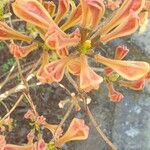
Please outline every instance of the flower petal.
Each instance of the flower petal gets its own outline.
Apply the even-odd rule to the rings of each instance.
[[[96,55],[95,58],[96,61],[101,63],[111,68],[124,78],[128,80],[135,81],[133,80],[137,80],[145,76],[150,70],[150,65],[148,63],[140,61],[128,61],[114,60],[107,58],[104,57],[100,55]]]
[[[103,78],[96,74],[88,65],[87,59],[85,55],[81,55],[80,58],[81,67],[80,76],[80,89],[84,90],[85,92],[89,92],[94,89],[96,89],[96,91],[99,87],[99,85],[103,80]]]
[[[144,6],[145,2],[145,0],[124,0],[123,4],[122,5],[116,13],[110,20],[111,21],[107,22],[108,23],[104,25],[100,32],[101,34],[105,34],[109,32],[115,27],[121,23],[125,21],[129,14],[131,10],[135,12],[137,14],[141,11]]]
[[[79,75],[80,73],[81,68],[80,59],[78,58],[76,58],[71,60],[67,63],[67,67],[68,71],[74,75]]]
[[[81,19],[82,12],[81,5],[78,5],[73,11],[69,17],[68,17],[66,21],[60,28],[64,31],[73,26],[79,23]]]
[[[125,36],[129,35],[133,33],[138,29],[139,25],[139,19],[136,14],[135,15],[132,11],[130,14],[126,20],[125,20],[113,30],[107,34],[102,34],[101,38],[100,39],[101,42],[105,43],[111,40],[116,38]]]
[[[120,79],[119,84],[122,86],[127,87],[133,90],[142,90],[144,87],[145,83],[145,79],[143,77],[142,79],[138,79],[140,80],[130,82],[121,80]]]
[[[112,82],[108,82],[108,88],[109,94],[108,95],[110,99],[110,101],[115,102],[120,102],[124,97],[122,94],[122,93],[116,91],[113,86]]]
[[[104,0],[81,0],[82,12],[81,26],[84,28],[92,28],[97,26],[103,15],[105,11],[105,7],[103,1]]]
[[[129,50],[125,45],[119,45],[116,49],[115,53],[115,57],[113,58],[121,60],[122,59],[128,54]]]
[[[38,44],[34,42],[34,43],[31,44],[27,46],[20,46],[16,45],[18,44],[12,43],[9,45],[10,53],[13,54],[14,57],[19,59],[27,56],[27,55],[38,47]]]
[[[55,49],[60,49],[65,48],[70,46],[74,46],[78,44],[80,40],[80,34],[78,29],[75,30],[72,34],[68,35],[66,34],[62,31],[56,26],[50,26],[49,30],[46,35],[45,38],[46,40],[46,44],[50,47],[48,48]]]
[[[69,8],[70,3],[69,5],[69,0],[59,0],[58,9],[58,11],[55,18],[55,21],[58,25],[61,20],[66,14],[69,10],[70,6]]]
[[[49,14],[41,3],[36,0],[16,0],[12,5],[14,13],[20,18],[37,26],[44,29],[48,29],[49,28],[49,24],[54,24],[54,23],[52,19]]]
[[[71,123],[68,129],[64,135],[62,137],[55,141],[55,145],[56,147],[60,147],[64,144],[69,141],[78,140],[84,140],[88,138],[89,131],[89,127],[86,125],[85,124],[84,120],[80,119],[74,118]]]
[[[31,38],[16,31],[7,25],[7,24],[0,21],[0,40],[20,40],[29,42],[32,41],[32,38]]]

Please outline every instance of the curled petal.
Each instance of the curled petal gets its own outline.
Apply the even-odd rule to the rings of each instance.
[[[76,58],[71,60],[67,63],[67,67],[68,71],[74,75],[79,75],[80,73],[81,68],[80,59],[78,58]]]
[[[68,129],[64,135],[57,140],[55,141],[55,145],[56,147],[60,147],[64,144],[69,141],[78,140],[84,140],[88,138],[89,131],[89,127],[86,125],[85,124],[84,120],[80,119],[74,118],[71,123]]]
[[[80,58],[81,67],[80,76],[80,89],[82,89],[86,92],[89,92],[93,89],[97,89],[99,88],[99,84],[103,81],[103,78],[96,74],[88,65],[87,59],[85,55],[81,55]]]
[[[12,43],[9,45],[10,53],[13,54],[14,57],[19,59],[27,56],[27,55],[38,47],[38,44],[34,42],[35,43],[30,44],[32,45],[24,46],[20,46],[14,43]]]
[[[65,68],[68,61],[69,61],[70,57],[67,57],[63,58],[59,60],[52,62],[46,65],[38,71],[37,77],[42,83],[46,83],[59,82],[61,81],[64,75]]]
[[[61,20],[66,14],[69,10],[70,6],[69,8],[69,0],[59,0],[58,11],[55,18],[55,21],[58,25]]]
[[[121,45],[117,47],[115,53],[115,57],[113,58],[121,60],[122,59],[128,54],[129,50],[126,46],[122,45]]]
[[[64,31],[69,28],[79,23],[81,19],[82,12],[81,5],[78,5],[73,11],[69,17],[68,17],[66,22],[61,26],[61,29]]]
[[[121,93],[116,91],[114,88],[112,83],[110,81],[108,84],[108,88],[110,101],[116,102],[120,102],[124,97]]]
[[[61,58],[65,57],[69,55],[69,52],[67,48],[65,46],[64,48],[56,50],[57,53],[60,58]]]
[[[32,38],[31,38],[16,31],[8,26],[7,24],[0,21],[0,40],[20,40],[29,42],[32,41]]]
[[[130,11],[134,11],[137,14],[141,11],[144,6],[145,2],[145,0],[124,0],[123,4],[121,6],[114,16],[112,17],[108,23],[104,25],[100,32],[102,33],[100,34],[105,34],[109,32],[115,27],[126,20],[126,19],[130,13]]]
[[[133,90],[142,90],[144,87],[145,83],[145,79],[143,78],[141,79],[140,79],[136,81],[128,82],[129,81],[124,81],[120,80],[119,83],[121,86],[127,87]]]
[[[36,0],[17,0],[11,5],[13,6],[13,10],[16,15],[17,16],[22,19],[35,25],[39,27],[44,29],[48,29],[49,28],[49,24],[54,24],[53,20],[52,19],[49,14],[41,3]]]
[[[109,33],[101,36],[100,41],[104,43],[105,43],[111,40],[116,38],[125,36],[129,35],[133,33],[138,29],[139,25],[139,19],[136,14],[135,15],[132,11],[130,15],[130,16],[123,21],[125,22],[123,22],[119,25],[113,30]]]
[[[45,8],[53,18],[56,8],[56,6],[53,1],[44,1],[43,3],[45,4],[43,4]]]
[[[51,26],[45,37],[46,39],[46,44],[52,49],[61,49],[65,47],[73,46],[78,44],[80,40],[80,36],[78,30],[78,29],[73,32],[70,36],[59,30],[58,27],[54,26]]]
[[[96,61],[101,63],[111,68],[124,78],[128,80],[135,81],[133,80],[137,80],[143,77],[149,72],[150,68],[149,64],[145,62],[139,61],[128,61],[114,60],[106,58],[100,55],[96,55],[95,58]]]
[[[103,1],[104,0],[81,0],[82,12],[81,26],[85,28],[89,28],[96,27],[97,23],[98,24],[102,17],[105,11],[105,7]]]

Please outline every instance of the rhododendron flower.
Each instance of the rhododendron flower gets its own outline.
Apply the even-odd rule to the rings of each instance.
[[[149,80],[150,78],[150,72],[148,72],[144,77],[138,80],[134,81],[130,82],[132,81],[126,81],[120,80],[119,83],[120,85],[131,89],[134,90],[142,90],[143,89],[145,84],[145,80]]]
[[[96,74],[89,66],[87,61],[87,57],[85,55],[81,55],[80,58],[81,67],[80,76],[80,89],[81,89],[87,92],[91,91],[93,89],[97,89],[99,88],[99,84],[103,81],[103,78]]]
[[[85,28],[91,28],[96,27],[104,14],[105,10],[105,6],[104,5],[103,0],[81,0],[82,11],[81,26]]]
[[[142,79],[140,79],[136,81],[131,81],[133,82],[129,81],[131,82],[127,81],[120,80],[119,83],[121,86],[127,87],[133,90],[142,90],[144,88],[145,80],[143,77]]]
[[[71,123],[68,129],[64,135],[55,141],[55,145],[56,147],[60,147],[64,144],[69,141],[78,140],[84,140],[88,138],[89,131],[89,127],[86,125],[85,124],[84,120],[80,119],[74,118]]]
[[[48,48],[55,49],[60,49],[70,46],[74,46],[78,44],[80,40],[80,36],[79,31],[77,28],[71,35],[68,35],[61,31],[59,29],[57,26],[50,26],[49,30],[48,31],[45,36],[46,42],[46,44],[50,47]]]
[[[49,13],[52,17],[54,16],[56,8],[56,6],[53,1],[44,1],[43,4],[45,8]]]
[[[131,11],[129,16],[121,23],[114,29],[110,32],[106,34],[102,34],[101,38],[100,39],[101,42],[105,43],[113,39],[117,39],[116,38],[125,36],[129,35],[133,33],[138,29],[139,25],[139,19],[137,15],[132,11]]]
[[[44,127],[48,129],[49,131],[50,129],[50,131],[53,135],[54,137],[54,135],[58,138],[61,136],[63,131],[62,128],[59,127],[58,129],[58,125],[50,124],[49,123],[45,123]],[[57,129],[57,136],[55,135],[56,131]]]
[[[114,60],[107,58],[104,57],[100,55],[95,55],[95,59],[96,61],[101,63],[111,68],[120,75],[124,78],[128,80],[135,81],[133,80],[137,80],[143,77],[148,73],[150,69],[150,65],[148,63],[140,61],[131,61],[115,60],[114,58]]]
[[[0,40],[20,40],[29,42],[32,41],[32,38],[31,38],[16,31],[7,25],[7,24],[0,21]]]
[[[27,46],[20,46],[14,43],[12,43],[9,45],[10,53],[13,54],[14,57],[20,59],[27,56],[29,53],[38,48],[38,44],[34,42],[34,43],[31,44]]]
[[[126,22],[126,20],[129,16],[131,12],[135,12],[133,13],[138,14],[142,9],[145,3],[145,0],[124,0],[123,4],[121,6],[117,11],[115,15],[111,18],[109,22],[106,22],[108,23],[104,25],[100,31],[100,33],[104,35],[105,34],[109,33],[109,32],[120,24],[124,22]]]
[[[54,23],[52,19],[49,14],[41,3],[36,0],[17,0],[12,4],[14,13],[20,18],[37,26],[43,29],[48,29],[50,24],[54,24]]]
[[[108,95],[110,99],[110,101],[115,102],[120,102],[124,97],[122,94],[122,93],[116,91],[113,86],[112,82],[108,82]]]
[[[122,60],[120,59],[122,59],[128,54],[129,50],[125,45],[120,45],[116,48],[115,53],[114,59]],[[105,67],[104,70],[106,75],[110,75],[113,71],[114,70],[108,67]]]
[[[68,17],[66,21],[61,27],[61,28],[63,31],[79,23],[81,19],[82,11],[81,5],[79,4],[72,12],[69,17]]]
[[[66,14],[69,10],[70,6],[69,8],[70,3],[69,5],[69,0],[59,0],[58,3],[59,1],[58,8],[58,12],[57,13],[54,21],[58,24]]]
[[[39,70],[37,74],[37,78],[43,83],[44,83],[60,82],[61,81],[64,75],[66,64],[67,66],[67,63],[70,59],[70,57],[65,57],[56,61],[54,61],[44,66],[43,68]]]
[[[74,75],[79,75],[81,70],[81,66],[80,59],[79,57],[71,60],[67,63],[67,67],[68,71]]]

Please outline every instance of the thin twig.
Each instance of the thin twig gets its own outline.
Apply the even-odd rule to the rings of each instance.
[[[55,140],[55,136],[57,136],[57,133],[67,119],[71,112],[74,107],[75,103],[76,102],[72,100],[72,102],[67,111],[63,118],[59,124],[56,129],[52,140],[50,141],[54,141]]]
[[[6,118],[10,116],[10,115],[15,109],[22,100],[24,96],[23,93],[19,98],[15,104],[10,110],[0,121],[0,126]]]
[[[100,130],[100,128],[96,121],[94,117],[89,109],[88,105],[87,108],[87,112],[89,116],[91,121],[92,121],[93,125],[96,129],[105,142],[109,145],[112,150],[117,150],[117,148],[107,137],[102,130],[101,128]]]
[[[0,89],[2,89],[2,88],[9,80],[10,76],[15,68],[16,64],[14,64],[10,70],[6,78],[0,85]]]

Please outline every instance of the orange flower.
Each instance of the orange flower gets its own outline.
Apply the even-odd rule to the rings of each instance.
[[[108,82],[108,88],[109,94],[108,95],[110,99],[110,101],[116,102],[120,102],[124,97],[121,93],[116,91],[113,86],[112,82]]]
[[[70,3],[69,5],[69,0],[59,0],[58,8],[58,12],[57,13],[54,21],[55,21],[58,25],[61,20],[66,14],[69,10],[70,6],[69,8]]]
[[[115,54],[114,58],[120,60],[122,59],[128,54],[129,50],[126,46],[122,45],[120,45],[116,48],[115,53]],[[110,75],[113,71],[114,70],[108,67],[105,67],[104,70],[106,75]]]
[[[67,63],[70,59],[70,57],[65,57],[56,61],[54,61],[46,65],[39,70],[37,74],[37,78],[43,83],[44,83],[60,82],[61,81],[64,75],[65,68],[67,64]]]
[[[53,1],[44,1],[43,4],[45,8],[49,13],[53,18],[56,8],[56,6]]]
[[[74,118],[71,123],[68,129],[64,135],[57,140],[55,141],[55,145],[56,147],[60,147],[64,144],[69,141],[80,140],[84,140],[88,138],[89,131],[89,127],[85,125],[85,124],[84,120],[80,119]]]
[[[38,47],[38,44],[34,42],[34,43],[31,44],[27,46],[18,46],[17,44],[13,43],[12,43],[9,45],[10,53],[13,54],[14,57],[20,59],[27,56],[27,55]]]
[[[41,3],[36,0],[16,0],[12,5],[14,13],[20,18],[37,26],[43,29],[48,29],[50,24],[54,24],[54,23],[52,19],[49,14]]]
[[[123,4],[121,6],[117,11],[115,15],[111,18],[109,22],[106,22],[108,23],[104,25],[100,31],[100,33],[104,35],[104,34],[108,33],[114,28],[118,26],[119,24],[124,23],[124,20],[126,23],[126,20],[128,17],[131,11],[135,12],[137,14],[141,11],[144,6],[145,2],[145,0],[124,0]]]
[[[72,34],[68,35],[64,33],[64,32],[60,30],[58,26],[52,26],[54,25],[50,26],[49,30],[46,34],[45,36],[46,42],[46,43],[49,47],[49,48],[58,50],[61,49],[71,46],[74,46],[78,44],[80,40],[80,33],[78,29],[75,30]]]
[[[67,67],[68,71],[74,75],[79,75],[81,70],[81,67],[80,58],[77,58],[70,60],[67,65]]]
[[[105,10],[105,6],[103,2],[103,0],[81,0],[82,12],[81,26],[84,28],[91,28],[96,27],[104,14]]]
[[[93,89],[97,89],[99,88],[99,84],[103,81],[103,78],[98,75],[89,67],[86,56],[85,55],[81,55],[80,58],[81,67],[80,76],[80,89],[85,90],[83,91],[89,92]]]
[[[137,80],[143,77],[150,71],[150,67],[148,63],[140,61],[128,61],[114,60],[107,58],[104,57],[100,55],[96,55],[95,58],[96,61],[101,63],[109,67],[115,71],[124,78],[128,80],[135,81],[133,80]]]
[[[110,32],[106,34],[102,34],[101,38],[100,36],[100,41],[104,43],[105,43],[111,40],[116,38],[125,36],[129,35],[133,33],[138,29],[139,25],[139,19],[137,15],[132,11],[131,11],[129,16],[121,23],[114,29]]]
[[[48,129],[49,131],[50,129],[50,131],[53,135],[54,136],[55,135],[56,137],[55,132],[57,130],[57,138],[62,135],[63,130],[61,129],[63,128],[56,129],[58,128],[58,125],[51,124],[47,123],[45,123],[44,127]]]
[[[32,38],[31,38],[16,31],[8,26],[7,24],[0,21],[0,40],[20,40],[29,42],[32,41]]]
[[[128,82],[130,81],[124,81],[120,80],[119,83],[121,86],[127,87],[133,90],[142,90],[144,88],[145,80],[143,77],[142,79],[140,79],[136,81]]]
[[[72,12],[69,17],[68,17],[66,21],[60,28],[64,31],[73,26],[79,23],[81,19],[82,11],[81,5],[79,4]]]

